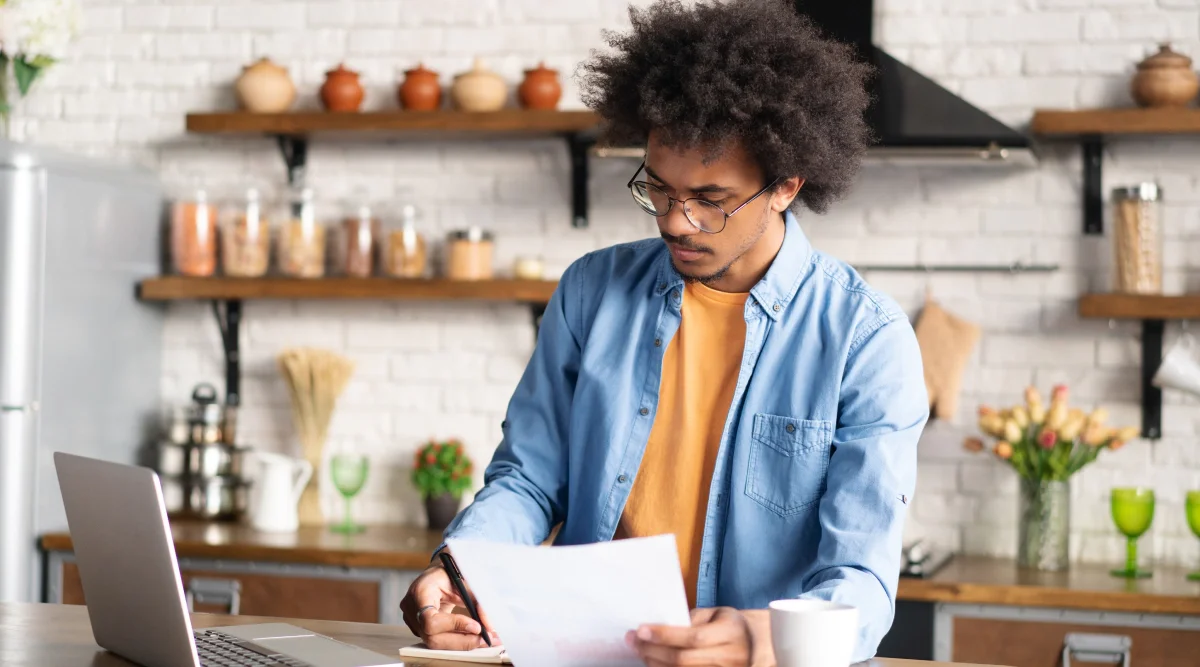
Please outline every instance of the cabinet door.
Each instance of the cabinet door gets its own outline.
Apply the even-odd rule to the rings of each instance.
[[[1006,665],[1012,667],[1060,667],[1064,638],[1069,633],[1111,634],[1131,637],[1132,642],[1130,667],[1195,667],[1200,650],[1200,632],[1191,630],[1174,630],[1117,626],[955,617],[953,623],[952,662]],[[1072,667],[1078,662],[1071,660]]]
[[[381,586],[378,582],[303,576],[192,570],[185,570],[181,572],[185,587],[192,576],[222,580],[237,580],[240,584],[240,615],[379,623]],[[69,562],[63,564],[62,590],[64,604],[84,604],[84,596],[77,566]],[[224,607],[196,604],[196,612],[227,613]]]

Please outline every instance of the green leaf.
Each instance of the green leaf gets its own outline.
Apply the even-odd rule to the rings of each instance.
[[[33,83],[37,77],[40,71],[37,67],[26,61],[24,57],[17,57],[13,62],[13,67],[17,82],[19,92],[21,96],[27,95]]]
[[[40,70],[48,67],[58,62],[52,57],[44,55],[38,55],[29,63],[34,67]]]

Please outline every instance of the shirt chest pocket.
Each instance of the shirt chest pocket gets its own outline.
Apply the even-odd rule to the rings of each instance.
[[[833,421],[803,420],[760,413],[754,416],[745,494],[765,508],[781,516],[788,516],[801,512],[819,500],[824,488],[833,436]]]

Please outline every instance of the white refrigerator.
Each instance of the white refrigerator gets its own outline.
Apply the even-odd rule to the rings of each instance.
[[[67,529],[51,455],[56,450],[124,462],[138,462],[158,423],[163,308],[135,300],[136,282],[160,272],[163,200],[158,179],[148,172],[30,145],[0,141],[0,602],[40,600],[44,574],[36,544],[39,534]]]

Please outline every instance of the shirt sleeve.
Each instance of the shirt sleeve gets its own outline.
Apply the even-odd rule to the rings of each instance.
[[[547,538],[552,527],[565,518],[567,498],[568,434],[571,409],[581,356],[581,311],[584,268],[588,260],[586,256],[570,266],[561,278],[542,318],[534,351],[509,403],[501,441],[485,473],[485,484],[470,506],[458,515],[444,533],[448,537],[537,545]]]
[[[854,655],[854,662],[870,659],[893,622],[901,556],[903,525],[916,480],[917,444],[928,417],[928,403],[919,348],[912,327],[903,315],[874,321],[852,344],[842,382],[838,419],[827,476],[827,489],[818,506],[821,531],[817,564],[800,597],[826,600],[854,606],[859,610],[860,633]]]

